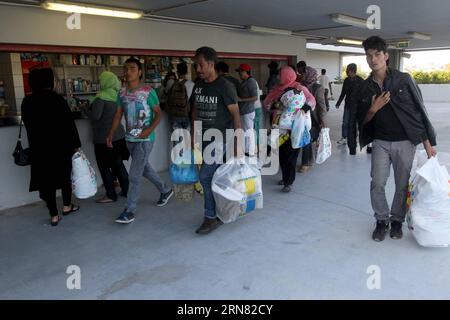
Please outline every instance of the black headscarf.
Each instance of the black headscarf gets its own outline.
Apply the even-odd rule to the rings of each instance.
[[[30,72],[29,79],[29,84],[31,88],[33,93],[47,89],[53,90],[54,88],[54,74],[52,69],[50,68],[40,68],[38,69],[34,69]]]

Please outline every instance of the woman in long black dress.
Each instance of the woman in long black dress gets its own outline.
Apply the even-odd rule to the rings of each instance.
[[[54,75],[52,69],[48,68],[31,70],[29,80],[32,93],[24,99],[22,105],[22,117],[27,133],[29,145],[31,152],[31,178],[29,192],[39,191],[40,198],[46,202],[51,218],[51,225],[56,226],[61,219],[56,202],[56,191],[61,188],[64,206],[61,214],[66,215],[79,210],[79,206],[72,204],[71,200],[72,194],[71,180],[72,162],[72,156],[81,146],[79,135],[70,109],[65,99],[53,91],[54,85]]]

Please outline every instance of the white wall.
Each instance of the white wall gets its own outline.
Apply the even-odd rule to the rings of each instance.
[[[317,69],[320,73],[320,69],[327,69],[327,74],[332,81],[340,75],[340,53],[338,52],[321,51],[317,50],[312,50],[308,49],[306,52],[306,58],[301,58],[306,61],[307,65]]]
[[[424,101],[429,102],[450,102],[450,84],[420,84],[419,87],[422,93],[422,95],[424,99]]]

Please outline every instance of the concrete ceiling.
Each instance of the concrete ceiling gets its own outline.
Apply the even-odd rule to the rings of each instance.
[[[140,9],[150,14],[161,16],[240,26],[252,25],[289,30],[308,35],[308,40],[313,42],[319,38],[336,37],[343,37],[362,40],[371,35],[377,34],[385,38],[394,40],[411,38],[408,32],[414,31],[433,35],[431,40],[423,40],[411,39],[409,49],[450,48],[450,1],[446,0],[375,0],[321,0],[315,1],[293,0],[153,0],[131,0],[127,1],[115,0],[72,0],[72,2],[86,3]],[[377,4],[381,9],[381,30],[372,30],[343,25],[332,21],[328,15],[335,13],[340,13],[366,19],[370,15],[366,13],[367,6]],[[37,1],[25,1],[29,3]]]

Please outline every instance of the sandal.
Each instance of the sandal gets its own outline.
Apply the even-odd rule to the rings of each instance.
[[[68,211],[64,211],[61,213],[65,216],[66,216],[72,213],[77,212],[80,208],[80,206],[72,204],[71,205],[71,209]]]
[[[58,224],[62,219],[62,217],[58,215],[58,217],[57,215],[58,219],[57,221],[53,221],[51,217],[50,223],[51,225],[52,226],[57,226]]]
[[[106,197],[104,197],[100,199],[96,200],[96,203],[102,204],[115,202],[116,201],[112,199],[105,196]]]
[[[301,173],[305,173],[306,172],[312,168],[312,166],[308,166],[304,165],[297,168],[299,169],[297,171]]]

